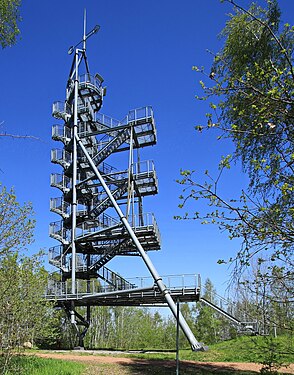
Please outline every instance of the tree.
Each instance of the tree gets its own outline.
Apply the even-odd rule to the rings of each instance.
[[[42,296],[44,292],[47,280],[47,273],[40,264],[40,257],[37,255],[30,257],[20,257],[18,253],[15,253],[2,258],[0,262],[0,330],[1,366],[4,374],[8,367],[13,351],[22,349],[25,343],[29,342],[33,345],[34,341],[39,337],[48,333],[51,329],[50,324],[51,318],[50,305],[43,300]]]
[[[241,239],[242,243],[239,251],[230,261],[235,261],[236,269],[235,275],[240,276],[240,270],[249,265],[252,258],[257,257],[261,263],[267,257],[271,262],[271,268],[275,268],[284,279],[288,279],[287,285],[293,289],[293,277],[294,211],[293,207],[294,199],[294,140],[293,136],[294,100],[294,69],[293,64],[294,30],[289,24],[281,25],[277,1],[268,1],[268,8],[264,9],[254,4],[247,11],[231,0],[226,0],[234,6],[234,10],[221,35],[225,39],[223,48],[215,55],[211,70],[208,74],[204,68],[193,68],[203,74],[210,83],[200,82],[205,95],[197,98],[208,100],[212,110],[207,114],[208,124],[195,127],[200,131],[213,128],[217,129],[219,139],[226,138],[230,139],[235,147],[233,153],[222,158],[219,165],[219,174],[215,179],[207,172],[208,179],[201,183],[195,181],[192,171],[181,171],[182,179],[178,182],[183,185],[185,194],[181,196],[180,208],[190,199],[205,199],[211,208],[205,213],[186,214],[184,218],[200,219],[204,222],[217,224],[220,229],[228,231],[229,237]],[[241,193],[239,198],[225,199],[219,191],[223,170],[230,167],[234,161],[240,161],[244,171],[249,175],[250,183]]]
[[[32,218],[33,211],[30,203],[28,203],[21,205],[17,202],[15,193],[13,189],[9,191],[0,185],[0,255],[0,259],[23,248],[33,241],[33,229],[36,222]]]
[[[0,351],[1,373],[5,373],[9,370],[11,356],[13,351],[22,348],[25,342],[33,343],[38,337],[48,333],[51,329],[50,324],[51,314],[52,310],[42,297],[47,281],[47,273],[42,266],[42,253],[28,257],[24,256],[24,251],[25,247],[32,242],[33,236],[34,221],[32,218],[32,208],[30,204],[20,205],[17,201],[14,192],[6,189],[2,188],[0,195]]]
[[[0,0],[0,43],[3,49],[4,47],[11,46],[16,43],[16,39],[20,32],[18,27],[18,23],[21,19],[19,13],[19,9],[21,1],[19,0]]]
[[[210,110],[207,114],[207,124],[196,125],[198,132],[214,128],[218,133],[218,139],[228,138],[233,143],[233,152],[223,157],[219,164],[219,175],[214,179],[207,170],[205,182],[196,182],[192,171],[181,171],[182,179],[178,181],[185,188],[180,207],[184,207],[189,199],[205,199],[208,203],[208,210],[203,213],[197,212],[193,215],[185,214],[182,218],[200,219],[204,223],[211,223],[228,232],[230,239],[238,239],[241,243],[239,251],[229,261],[235,264],[234,280],[243,282],[242,273],[254,262],[258,265],[258,273],[248,275],[244,285],[265,305],[262,314],[264,320],[276,315],[270,310],[283,308],[283,316],[287,316],[293,323],[293,297],[294,275],[293,270],[294,228],[293,224],[294,214],[294,136],[293,120],[294,116],[294,68],[293,64],[294,30],[288,23],[281,25],[280,18],[281,14],[276,0],[268,0],[266,9],[253,3],[248,11],[231,0],[226,1],[233,5],[233,11],[221,35],[224,39],[223,48],[215,55],[210,71],[195,66],[194,70],[199,72],[205,77],[200,83],[204,93],[197,99],[209,101]],[[241,191],[239,198],[227,198],[222,195],[220,188],[223,171],[230,168],[234,162],[239,162],[249,178],[249,185]],[[220,258],[219,263],[226,262]],[[262,266],[266,261],[267,267]]]
[[[221,335],[221,326],[223,322],[218,314],[210,307],[200,303],[198,308],[197,306],[197,319],[195,329],[198,333],[199,337],[207,344],[211,344],[220,341]],[[206,279],[204,284],[204,288],[203,297],[207,300],[213,303],[215,302],[214,300],[216,291],[210,279]]]

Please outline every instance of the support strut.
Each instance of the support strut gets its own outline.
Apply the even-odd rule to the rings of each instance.
[[[120,219],[133,241],[139,253],[146,265],[160,291],[163,295],[173,315],[177,320],[177,307],[171,296],[170,292],[166,287],[157,271],[154,266],[149,257],[143,248],[132,228],[120,208],[107,185],[104,180],[98,169],[91,158],[81,140],[77,134],[75,134],[75,138],[77,143],[83,152],[96,176],[109,198]],[[193,351],[203,350],[203,346],[197,341],[195,337],[187,323],[181,313],[179,313],[178,319],[180,327],[188,340],[190,344]]]

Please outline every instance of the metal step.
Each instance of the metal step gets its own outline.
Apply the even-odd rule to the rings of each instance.
[[[122,144],[123,144],[130,135],[130,128],[126,128],[119,132],[118,135],[105,145],[105,147],[101,150],[92,158],[96,165],[100,164],[103,160],[104,160],[115,150]]]
[[[115,290],[123,290],[136,288],[136,284],[131,283],[118,274],[112,271],[106,267],[101,267],[98,271],[98,276],[109,284],[115,288]]]
[[[91,270],[97,271],[107,263],[116,255],[123,249],[128,245],[129,241],[128,238],[127,240],[119,241],[119,243],[117,244],[98,260],[98,261],[91,265],[90,270],[93,271]]]
[[[99,216],[102,213],[109,207],[110,207],[112,203],[111,202],[108,196],[105,199],[96,206],[94,208],[90,213],[90,216],[94,218]],[[124,184],[124,185],[120,187],[116,190],[113,192],[113,196],[116,200],[120,198],[127,190],[128,188],[127,184]]]

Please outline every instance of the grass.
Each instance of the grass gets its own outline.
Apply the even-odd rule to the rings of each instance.
[[[180,360],[189,360],[207,362],[253,362],[260,363],[261,351],[265,352],[263,348],[267,337],[248,337],[244,336],[233,340],[224,341],[220,343],[209,346],[209,350],[205,352],[193,352],[189,349],[180,350]],[[279,348],[283,363],[294,363],[294,347],[290,348],[291,344],[289,338],[283,337],[278,337],[275,341]],[[150,359],[175,359],[175,353],[166,353],[142,353],[130,354],[131,357]]]
[[[40,358],[29,356],[21,356],[14,359],[15,368],[21,364],[24,368],[22,374],[35,375],[109,375],[125,375],[140,374],[165,375],[175,373],[175,352],[168,352],[130,353],[126,351],[123,353],[104,354],[105,356],[122,357],[133,357],[134,363],[122,364],[93,364],[89,363],[85,364],[74,362]],[[269,338],[263,337],[239,337],[238,339],[226,341],[210,346],[208,352],[193,352],[189,349],[180,350],[180,361],[189,360],[203,362],[257,362],[261,363],[261,358],[264,353],[262,347]],[[188,363],[181,362],[181,374],[210,375],[214,374],[230,375],[234,374],[243,375],[250,375],[254,373],[248,371],[237,371],[230,368],[225,369],[218,367],[218,363],[208,365],[204,364],[196,368]],[[293,348],[288,338],[284,337],[280,337],[274,342],[282,353],[283,363],[294,363]],[[79,353],[75,352],[76,355],[88,355],[93,353],[81,352]],[[20,371],[8,373],[5,375],[20,374]],[[170,364],[161,362],[161,360],[171,360]],[[145,362],[135,360],[136,358],[149,360]],[[41,352],[46,352],[46,351],[32,351],[30,353]],[[64,354],[69,353],[69,351],[65,351],[59,354]],[[98,352],[99,356],[104,355]]]
[[[61,360],[38,358],[34,356],[28,356],[20,355],[12,357],[10,364],[10,371],[5,372],[5,375],[13,375],[17,374],[32,375],[82,375],[87,367],[83,364]]]

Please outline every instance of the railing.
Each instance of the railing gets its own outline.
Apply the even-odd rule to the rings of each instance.
[[[62,197],[59,197],[55,198],[51,198],[50,201],[50,210],[53,211],[60,213],[63,217],[63,215],[69,216],[70,214],[70,205],[69,203],[64,201]]]
[[[90,224],[86,222],[83,223],[77,227],[76,232],[78,238],[97,232],[106,227],[112,227],[118,224],[120,222],[112,217],[105,214],[101,214],[95,224]],[[145,213],[141,215],[133,215],[129,216],[128,220],[134,231],[135,232],[147,227],[148,228],[152,228],[155,232],[160,241],[160,235],[157,223],[155,217],[153,213]]]
[[[143,107],[132,110],[130,110],[127,116],[127,119],[128,123],[131,122],[145,119],[152,118],[154,117],[153,110],[151,106],[145,106],[147,107]]]
[[[212,308],[220,314],[221,314],[235,323],[239,325],[239,330],[242,331],[253,332],[257,333],[260,329],[259,324],[255,317],[250,315],[250,311],[247,311],[246,304],[233,301],[234,300],[224,298],[213,291],[208,291],[204,289],[202,293],[203,297],[199,300],[206,304]]]
[[[59,174],[55,173],[50,175],[50,183],[52,187],[56,187],[62,190],[63,191],[67,190],[68,192],[71,188],[71,179],[63,174]]]
[[[229,298],[227,299],[222,296],[218,295],[216,292],[204,289],[202,291],[202,296],[209,302],[210,302],[219,308],[230,314],[234,316],[238,316],[239,320],[243,318],[239,315],[240,313],[240,306],[230,299]]]
[[[65,229],[63,226],[63,221],[57,221],[55,222],[51,222],[49,225],[49,234],[52,238],[53,237],[60,239],[61,242],[69,242],[71,239],[71,235],[70,231]]]
[[[99,165],[99,171],[103,173],[104,174],[110,174],[114,173],[118,171],[117,168],[114,167],[107,163],[104,162]]]
[[[147,161],[143,161],[132,164],[131,169],[133,174],[140,178],[140,174],[143,174],[148,176],[146,177],[155,176],[155,173],[156,175],[154,163],[152,160],[145,160]],[[124,180],[128,178],[128,170],[123,171],[119,171],[115,168],[105,163],[103,163],[99,165],[99,170],[103,173],[116,180],[116,181],[120,181]]]
[[[118,220],[104,213],[103,214],[99,216],[96,220],[96,224],[95,225],[84,222],[76,228],[76,233],[77,237],[82,237],[89,234],[97,232],[102,229],[108,227],[112,227],[118,224],[119,222]]]
[[[120,121],[116,119],[110,117],[106,115],[100,113],[96,113],[95,120],[97,122],[110,128],[114,128],[127,125],[131,122],[141,120],[152,118],[154,116],[152,107],[150,106],[145,106],[147,107],[142,107],[135,109],[129,111],[127,116],[122,120]]]
[[[132,165],[132,171],[134,175],[138,175],[141,173],[147,173],[148,177],[151,174],[155,175],[155,171],[154,162],[151,160],[146,160],[144,161],[137,162],[133,164]]]
[[[67,116],[65,115],[71,116],[71,111],[70,107],[67,102],[61,101],[56,101],[55,103],[54,101],[52,108],[52,112],[53,116],[62,117]]]
[[[71,129],[63,125],[57,124],[56,124],[52,126],[52,138],[55,139],[71,139]]]
[[[157,223],[155,217],[153,213],[143,213],[145,214],[141,214],[137,215],[138,214],[132,215],[130,216],[128,221],[132,226],[134,231],[140,230],[143,227],[149,227],[158,228]]]
[[[143,107],[129,111],[128,115],[122,120],[118,120],[97,111],[94,115],[91,111],[91,116],[93,115],[93,121],[99,124],[104,126],[109,129],[113,129],[114,131],[120,127],[125,127],[132,124],[136,126],[137,121],[142,124],[139,126],[144,126],[144,120],[146,123],[145,125],[152,123],[153,115],[153,111],[152,107],[148,106],[147,107]],[[90,136],[93,132],[88,125],[84,126],[81,124],[79,127],[78,133],[80,137],[85,137]],[[106,135],[105,139],[100,140],[101,145],[106,145],[112,138]],[[88,108],[87,104],[80,103],[79,106],[80,109],[86,111]],[[150,130],[150,125],[146,128],[141,128],[146,130]],[[149,134],[148,139],[151,137]],[[103,132],[103,129],[100,130]],[[112,135],[112,137],[116,135]]]
[[[101,86],[103,81],[102,81],[100,77],[96,76],[93,76],[87,73],[83,74],[79,77],[79,83],[81,84],[85,83],[89,83],[98,88],[98,90]]]
[[[99,112],[95,114],[95,121],[110,128],[114,128],[118,127],[122,125],[120,121],[116,119],[112,118],[109,116],[103,114]]]
[[[57,259],[55,258],[60,258],[62,254],[62,246],[54,246],[49,248],[49,252],[48,257],[49,257],[49,261],[52,260]]]
[[[123,290],[136,288],[135,284],[129,282],[125,279],[123,277],[104,266],[100,268],[98,272],[100,277],[106,281],[107,282],[114,286],[115,290]]]
[[[72,160],[72,158],[71,154],[63,149],[52,149],[51,152],[51,162],[60,164],[65,167],[67,167],[71,164]]]
[[[92,147],[87,147],[87,151],[89,155],[89,156],[93,157],[99,150],[99,144],[95,144],[95,145],[90,146]],[[78,155],[78,159],[80,162],[87,163],[88,163],[88,160],[84,154],[83,154],[79,156]]]
[[[64,282],[49,280],[47,288],[45,293],[45,297],[50,298],[60,298],[69,299],[74,297],[78,298],[86,295],[90,295],[98,293],[105,293],[117,290],[115,287],[109,285],[103,284],[96,280],[92,280],[87,282],[82,280],[77,280],[75,285],[76,293],[72,294],[72,287],[71,280]],[[187,288],[197,290],[199,289],[200,281],[200,274],[183,274],[181,275],[172,275],[162,276],[163,281],[168,289],[183,289]],[[132,287],[129,289],[136,289],[133,287],[151,287],[154,285],[154,281],[152,277],[134,277],[136,278],[126,279],[126,280]]]
[[[62,246],[56,246],[49,248],[49,250],[48,259],[50,264],[55,265],[53,266],[58,267],[64,271],[65,271],[69,272],[68,265],[66,265],[64,261],[65,259],[64,255],[62,252]]]
[[[201,279],[200,274],[181,274],[177,275],[166,275],[161,277],[165,285],[168,289],[191,288],[200,289],[201,285]],[[127,278],[126,280],[131,283],[137,285],[137,287],[142,288],[150,286],[154,282],[152,277],[148,276],[149,277],[141,277]]]

